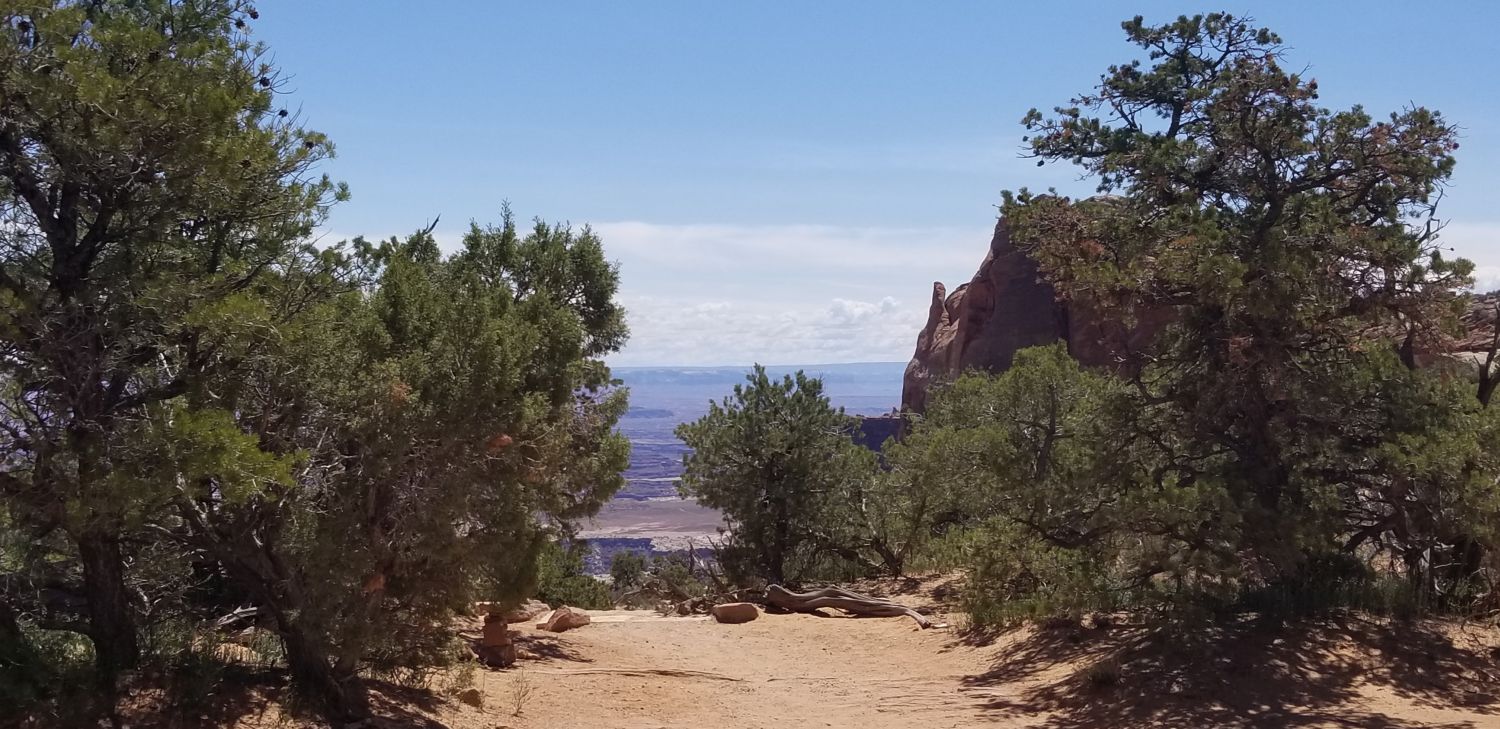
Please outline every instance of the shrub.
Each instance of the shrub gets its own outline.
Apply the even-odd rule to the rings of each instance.
[[[587,609],[608,609],[614,606],[606,584],[585,573],[584,557],[589,548],[586,542],[575,540],[564,543],[557,541],[549,542],[542,550],[538,558],[537,598],[555,608],[564,605]]]
[[[729,398],[709,404],[709,412],[697,421],[680,425],[675,432],[692,449],[684,457],[684,470],[679,487],[683,495],[721,511],[730,526],[717,558],[726,575],[743,585],[764,581],[792,584],[829,574],[829,568],[840,562],[855,563],[864,572],[874,568],[864,551],[872,540],[865,509],[871,483],[878,469],[874,453],[852,442],[856,421],[831,405],[820,380],[800,372],[775,379],[758,364]]]
[[[610,569],[611,583],[615,590],[624,591],[639,586],[646,573],[646,562],[644,557],[639,553],[631,551],[621,551],[614,554],[611,559]]]

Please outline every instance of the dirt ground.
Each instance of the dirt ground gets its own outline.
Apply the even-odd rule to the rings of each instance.
[[[906,603],[926,607],[956,628],[920,631],[912,620],[766,614],[746,625],[720,625],[706,618],[666,618],[644,611],[595,612],[593,624],[557,636],[519,625],[522,659],[514,669],[470,671],[483,706],[460,703],[451,676],[437,680],[429,692],[385,686],[377,691],[384,726],[465,729],[644,729],[648,728],[783,729],[818,727],[889,729],[992,726],[1079,729],[1174,727],[1500,728],[1500,631],[1470,623],[1401,623],[1351,616],[1288,628],[1249,621],[1184,638],[1125,624],[1034,627],[985,636],[962,630],[962,616],[943,612],[944,584],[913,582],[889,590]],[[275,703],[248,703],[207,723],[250,729],[304,725],[278,717]]]
[[[665,618],[638,611],[597,614],[593,625],[560,635],[523,630],[522,650],[533,657],[514,670],[481,672],[475,680],[484,695],[484,708],[447,708],[423,718],[455,729],[652,728],[780,729],[810,727],[877,729],[995,726],[1094,729],[1125,727],[1368,727],[1372,729],[1500,727],[1500,633],[1491,628],[1434,623],[1406,624],[1350,617],[1292,629],[1247,623],[1200,636],[1202,644],[1125,625],[1034,628],[981,637],[959,629],[921,631],[911,620],[768,614],[745,625],[719,625],[706,618]],[[913,583],[894,591],[905,602],[933,607],[933,584]],[[937,617],[962,625],[962,615],[945,615],[938,599]]]

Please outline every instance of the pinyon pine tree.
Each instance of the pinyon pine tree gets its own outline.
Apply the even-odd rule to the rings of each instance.
[[[1139,358],[1132,384],[1136,404],[1119,437],[1142,443],[1143,481],[1131,487],[1170,495],[1176,513],[1195,517],[1160,521],[1151,536],[1161,546],[1137,566],[1139,574],[1231,589],[1290,579],[1335,556],[1392,555],[1413,584],[1450,593],[1477,575],[1481,557],[1494,549],[1495,476],[1490,419],[1471,397],[1430,371],[1414,370],[1423,354],[1436,350],[1462,304],[1472,265],[1441,255],[1437,207],[1458,147],[1455,128],[1437,113],[1418,106],[1377,118],[1358,106],[1337,112],[1319,106],[1319,82],[1284,67],[1279,37],[1241,17],[1210,13],[1151,27],[1138,18],[1124,23],[1126,35],[1148,58],[1109,68],[1097,89],[1046,115],[1034,110],[1024,119],[1038,164],[1070,161],[1096,180],[1102,197],[1084,200],[1026,192],[1005,195],[1003,212],[1015,243],[1035,258],[1063,297],[1118,311],[1123,318],[1173,322]]]

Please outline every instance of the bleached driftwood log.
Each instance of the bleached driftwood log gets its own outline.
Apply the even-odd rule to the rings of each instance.
[[[766,602],[770,605],[794,612],[810,612],[820,608],[832,608],[858,615],[877,617],[893,617],[908,616],[914,619],[922,629],[934,626],[927,617],[906,606],[886,600],[859,594],[837,588],[824,588],[802,593],[792,592],[779,585],[770,585],[766,590]]]

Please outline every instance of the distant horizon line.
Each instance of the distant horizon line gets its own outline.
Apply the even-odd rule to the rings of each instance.
[[[780,368],[795,367],[799,368],[862,365],[908,365],[909,360],[902,361],[863,361],[783,364],[770,363],[696,365],[653,364],[649,365],[608,365],[612,371],[629,370],[664,369],[689,370],[698,370],[740,368],[750,368],[757,364],[770,368]]]

